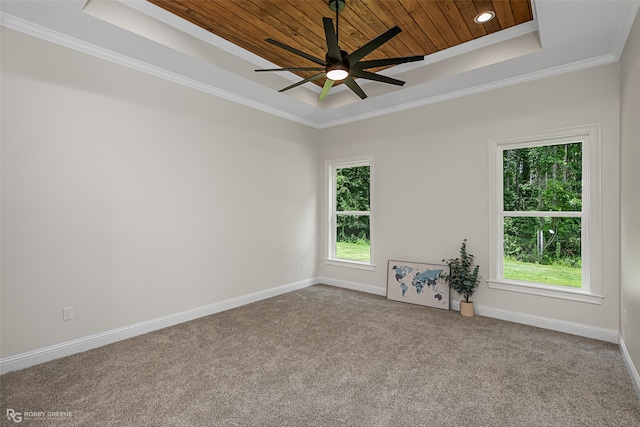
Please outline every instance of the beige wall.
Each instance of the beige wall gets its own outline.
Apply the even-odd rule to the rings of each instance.
[[[621,307],[622,313],[621,330],[623,339],[635,367],[640,371],[640,203],[640,169],[637,165],[640,161],[640,14],[638,14],[629,36],[620,62],[621,76],[621,191]],[[626,323],[623,317],[626,310]]]
[[[320,264],[320,276],[386,288],[387,260],[394,259],[435,263],[457,255],[462,240],[467,237],[469,250],[474,253],[485,280],[488,274],[488,182],[488,138],[594,123],[601,123],[602,139],[602,217],[602,291],[605,297],[600,305],[582,303],[491,289],[483,281],[474,299],[477,305],[616,331],[619,323],[619,73],[617,64],[610,64],[489,92],[326,130],[321,148],[321,168],[326,160],[362,154],[375,154],[374,223],[375,273]],[[324,225],[320,232],[324,243],[326,231]],[[320,249],[322,256],[327,246],[323,244]],[[320,212],[326,208],[323,200]]]
[[[308,128],[3,28],[2,33],[1,233],[2,237],[1,356],[5,357],[314,277],[316,256],[316,155]],[[75,320],[62,322],[62,308],[74,306]]]
[[[2,194],[1,358],[317,276],[386,288],[386,260],[397,259],[435,262],[456,255],[462,238],[466,238],[486,278],[488,258],[488,138],[593,123],[602,123],[603,232],[602,236],[603,304],[594,305],[493,290],[482,283],[475,299],[479,305],[613,330],[620,328],[620,185],[620,69],[613,64],[532,82],[370,120],[318,131],[268,115],[2,28],[2,94],[1,175]],[[376,272],[367,272],[325,265],[324,161],[363,154],[375,154],[375,206]],[[625,96],[625,86],[637,95],[638,30],[637,22],[622,63],[623,150],[629,150],[629,160],[623,159],[623,189],[637,187],[638,175],[630,165],[638,151],[637,136],[638,97]],[[623,308],[627,308],[628,324],[639,325],[637,270],[637,236],[622,241]],[[625,208],[638,216],[638,198],[634,195],[622,199],[622,230],[638,232],[638,225],[625,218]],[[636,331],[622,329],[637,367],[640,350]],[[62,307],[75,306],[75,320],[62,323]]]

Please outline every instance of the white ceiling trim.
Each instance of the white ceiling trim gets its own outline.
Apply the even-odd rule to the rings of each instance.
[[[619,60],[626,44],[626,41],[629,35],[631,30],[637,14],[640,9],[640,1],[631,1],[629,7],[629,12],[626,14],[626,18],[623,23],[619,28],[612,47],[612,51],[616,58]]]
[[[0,11],[0,24],[5,27],[65,47],[132,69],[206,93],[289,120],[313,127],[317,127],[317,123],[310,121],[298,116],[290,114],[269,106],[238,95],[211,85],[192,79],[165,69],[95,45],[41,26],[6,13]]]
[[[2,26],[105,60],[145,73],[252,108],[317,129],[324,129],[357,121],[364,120],[480,93],[557,75],[614,62],[619,59],[613,55],[606,55],[565,65],[485,84],[426,98],[416,101],[397,105],[327,122],[315,122],[295,115],[289,114],[277,109],[207,84],[107,49],[86,42],[49,29],[3,12],[0,12]]]
[[[607,64],[619,61],[614,55],[607,54],[596,58],[592,58],[565,65],[517,76],[456,91],[448,92],[442,95],[438,95],[412,102],[390,107],[359,115],[355,117],[353,116],[321,124],[318,128],[328,128],[349,123],[354,121],[367,119],[433,104],[467,96],[481,93],[541,79]]]
[[[366,101],[354,101],[347,90],[336,90],[331,99],[316,103],[318,88],[304,85],[286,94],[276,93],[284,79],[273,78],[269,80],[250,72],[254,61],[262,61],[225,41],[212,42],[215,36],[175,17],[163,16],[174,24],[175,28],[195,41],[207,43],[213,49],[211,58],[198,58],[136,34],[136,20],[130,16],[133,29],[126,30],[116,25],[94,21],[94,17],[82,11],[88,4],[86,0],[54,1],[19,1],[3,0],[0,23],[8,28],[105,60],[310,127],[321,129],[406,110],[582,69],[618,61],[640,6],[640,0],[581,1],[580,14],[576,15],[574,2],[555,0],[532,0],[536,20],[517,27],[429,56],[422,62],[395,67],[384,72],[403,75],[409,84],[405,88],[392,91],[373,83],[367,91],[370,96]],[[159,8],[152,8],[149,2],[137,0],[105,0],[101,5],[117,5],[141,16],[149,9],[155,11],[145,16],[159,23]],[[529,33],[528,51],[508,57],[515,45],[504,44],[503,38],[512,40],[521,33]],[[497,62],[478,60],[478,53],[488,45],[499,53]],[[217,55],[229,55],[223,63],[216,61]],[[452,64],[461,58],[470,64]],[[536,51],[531,45],[534,38],[538,46]],[[565,31],[571,25],[572,31]]]

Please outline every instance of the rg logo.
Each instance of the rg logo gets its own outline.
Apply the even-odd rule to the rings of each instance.
[[[6,414],[7,420],[11,420],[15,422],[15,423],[19,423],[22,421],[23,417],[22,418],[22,413],[18,412],[17,413],[14,409],[8,408],[7,407]]]

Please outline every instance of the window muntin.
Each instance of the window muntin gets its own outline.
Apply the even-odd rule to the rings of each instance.
[[[598,124],[540,132],[533,134],[493,138],[489,140],[490,156],[490,259],[488,286],[492,288],[599,304],[601,300],[600,289],[600,128]],[[531,263],[525,265],[525,274],[518,270],[518,252]],[[517,161],[528,156],[535,166],[532,172],[530,163]],[[562,279],[565,269],[572,273]],[[544,182],[544,186],[537,185],[537,181]],[[577,281],[576,270],[581,272]],[[549,265],[553,266],[549,277]]]

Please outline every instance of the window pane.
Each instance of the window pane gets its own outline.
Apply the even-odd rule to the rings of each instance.
[[[336,242],[336,258],[368,262],[370,261],[370,237],[369,216],[363,215],[337,215]]]
[[[370,197],[370,166],[360,166],[354,167],[338,169],[336,173],[336,207],[337,211],[370,211],[369,203]]]
[[[582,286],[581,235],[581,218],[533,217],[504,217],[504,261],[503,278],[509,279],[581,288]]]
[[[582,211],[582,142],[557,145],[551,145],[507,150],[503,150],[503,176],[504,211]]]

